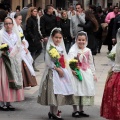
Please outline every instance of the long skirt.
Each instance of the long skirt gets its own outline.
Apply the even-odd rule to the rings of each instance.
[[[22,69],[23,83],[23,87],[31,87],[29,86],[33,87],[37,85],[36,77],[31,75],[31,74],[25,62],[23,60],[22,63]]]
[[[107,119],[116,120],[120,120],[120,72],[113,72],[111,76],[110,76],[106,82],[103,96],[101,107],[101,116]]]
[[[53,74],[52,70],[49,70],[48,75],[47,74],[46,78],[43,83],[42,88],[41,96],[38,97],[38,103],[40,103],[42,105],[57,106],[68,105],[72,105],[74,104],[74,100],[73,95],[66,95],[66,96],[59,94],[54,94],[53,85]]]
[[[90,106],[94,105],[94,96],[74,96],[74,105],[81,105],[86,106]]]
[[[18,90],[16,90],[9,88],[8,76],[7,75],[4,63],[2,58],[0,58],[0,102],[11,102],[20,101],[24,100],[24,92],[23,88]]]

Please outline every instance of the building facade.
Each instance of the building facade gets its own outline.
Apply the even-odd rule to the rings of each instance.
[[[118,5],[120,8],[120,0],[0,0],[0,3],[3,2],[10,5],[10,6],[13,11],[15,10],[17,5],[20,5],[21,7],[21,9],[28,4],[31,3],[34,5],[32,6],[40,7],[44,9],[47,4],[51,4],[55,7],[59,7],[64,9],[67,8],[72,4],[74,7],[78,2],[81,3],[84,7],[86,10],[87,8],[89,5],[89,4],[93,4],[97,6],[101,6],[102,8],[106,8],[107,6],[114,5]]]

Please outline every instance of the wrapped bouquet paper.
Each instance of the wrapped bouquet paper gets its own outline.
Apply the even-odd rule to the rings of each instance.
[[[4,51],[7,55],[8,53],[9,48],[8,44],[4,43],[0,45],[0,51]]]
[[[56,67],[60,67],[61,66],[59,61],[60,55],[56,48],[54,46],[50,45],[50,48],[48,52],[52,60],[56,66]]]
[[[76,72],[76,75],[79,81],[82,81],[82,76],[78,67],[78,60],[74,59],[71,59],[69,62],[69,64],[70,68]]]
[[[115,61],[116,49],[116,44],[112,49],[110,53],[109,53],[107,57],[112,61]]]
[[[24,37],[23,33],[19,32],[19,35],[21,39],[21,42],[24,38]]]

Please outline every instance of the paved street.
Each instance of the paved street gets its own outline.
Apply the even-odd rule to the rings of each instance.
[[[13,112],[7,111],[8,112],[0,111],[0,120],[48,120],[48,116],[47,115],[49,111],[49,107],[39,105],[36,101],[37,101],[38,90],[40,82],[40,80],[44,70],[44,64],[43,55],[42,53],[38,59],[36,64],[38,69],[40,69],[40,72],[36,73],[37,80],[39,85],[33,88],[25,88],[25,101],[18,103],[13,103],[13,107],[14,105],[16,109],[17,110]],[[104,119],[100,117],[100,106],[103,92],[104,88],[104,84],[106,80],[107,73],[110,68],[109,61],[107,57],[106,58],[107,52],[107,47],[103,45],[101,53],[94,57],[95,60],[96,72],[98,78],[98,82],[96,84],[96,92],[95,101],[95,105],[91,107],[92,106],[88,107],[90,106],[84,108],[84,111],[90,115],[90,117],[88,118],[77,118],[77,119],[84,120],[104,120]],[[71,117],[72,110],[72,106],[64,106],[59,108],[61,111],[62,109],[62,115],[65,120],[77,120],[74,118]]]

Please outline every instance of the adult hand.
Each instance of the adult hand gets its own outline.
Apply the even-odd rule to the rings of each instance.
[[[77,76],[76,75],[76,73],[73,69],[72,71],[73,75]]]
[[[114,37],[112,40],[113,44],[117,43],[116,42],[116,39]]]
[[[42,39],[39,41],[43,43],[44,41],[44,39]]]
[[[70,37],[73,39],[76,37],[72,36]]]
[[[76,12],[76,15],[79,16],[80,14],[80,12]]]
[[[44,42],[47,42],[48,40],[48,38],[46,36],[44,39]]]

